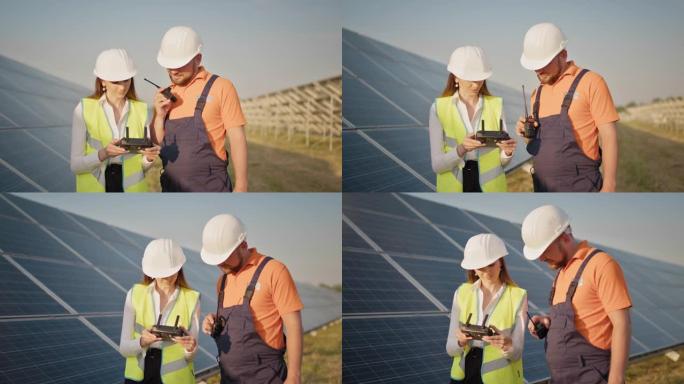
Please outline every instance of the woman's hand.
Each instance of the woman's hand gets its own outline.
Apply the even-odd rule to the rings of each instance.
[[[140,343],[141,347],[145,348],[149,347],[152,343],[163,340],[159,337],[151,333],[149,330],[145,329],[142,333],[140,339]]]
[[[118,146],[120,139],[111,142],[104,148],[100,149],[98,152],[98,157],[101,162],[109,158],[119,156],[129,152],[125,149]]]
[[[508,337],[501,334],[497,334],[493,336],[486,336],[482,337],[482,340],[500,349],[504,352],[509,352],[512,347],[512,338]]]
[[[196,348],[197,344],[197,340],[192,336],[188,334],[184,327],[181,327],[186,335],[186,336],[177,337],[173,337],[172,340],[177,343],[183,346],[183,347],[187,352],[191,352],[192,351]]]
[[[510,157],[514,152],[516,148],[517,142],[515,139],[508,139],[510,140],[506,140],[498,142],[496,144],[506,155]]]
[[[148,162],[152,162],[159,156],[160,150],[160,146],[156,145],[152,147],[143,149],[138,152],[143,155],[147,160]]]
[[[464,137],[463,141],[457,148],[458,153],[461,158],[467,153],[485,146],[485,145],[478,140],[474,139],[474,135]]]
[[[465,335],[460,329],[456,329],[456,336],[458,340],[458,343],[460,347],[464,347],[471,339],[472,341],[472,337]]]

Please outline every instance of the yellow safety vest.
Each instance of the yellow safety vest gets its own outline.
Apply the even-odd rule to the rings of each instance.
[[[435,109],[443,130],[444,140],[443,152],[446,153],[454,150],[463,140],[468,135],[457,108],[451,96],[436,98]],[[478,156],[480,186],[483,192],[507,192],[507,186],[505,174],[501,164],[499,148],[484,147],[477,150]],[[498,130],[501,116],[503,102],[501,98],[484,95],[483,102],[482,119],[485,123],[485,130]],[[462,169],[456,168],[437,174],[437,192],[463,192],[462,175]]]
[[[487,384],[522,384],[524,381],[523,377],[522,358],[514,361],[504,357],[500,349],[486,343],[483,352],[483,359],[481,369],[482,383]],[[517,287],[507,285],[487,320],[487,325],[493,325],[505,335],[511,337],[526,291]],[[457,297],[460,313],[459,322],[465,325],[469,313],[472,313],[471,324],[481,324],[481,319],[478,319],[478,297],[471,283],[464,283],[458,288]],[[466,345],[462,353],[454,357],[451,372],[451,378],[455,380],[463,380],[465,376],[465,357],[471,346]]]
[[[82,101],[83,117],[86,127],[86,135],[85,154],[88,155],[105,147],[112,141],[112,132],[104,111],[100,104],[98,99],[84,98]],[[122,154],[123,180],[124,192],[147,192],[148,188],[144,175],[142,164],[142,154]],[[144,133],[144,126],[147,119],[147,105],[143,102],[128,99],[129,107],[127,124],[131,137],[142,137]],[[76,175],[76,192],[105,192],[105,179],[101,167],[97,166],[91,173],[80,173]]]
[[[164,384],[177,384],[195,383],[194,368],[192,361],[186,361],[183,345],[172,342],[162,341],[161,377]],[[150,285],[137,284],[132,287],[131,297],[135,311],[135,320],[134,331],[130,339],[138,339],[144,329],[149,329],[156,324],[152,294],[154,287]],[[176,316],[180,316],[178,326],[184,326],[188,331],[192,325],[192,317],[200,298],[199,292],[184,288],[179,288],[178,296],[172,309],[164,323],[166,325],[174,325]],[[125,377],[135,381],[142,381],[144,377],[144,359],[142,354],[126,358]]]

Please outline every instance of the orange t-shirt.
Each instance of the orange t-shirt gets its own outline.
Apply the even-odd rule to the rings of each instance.
[[[227,159],[225,148],[225,140],[227,129],[242,126],[246,123],[241,107],[237,92],[231,81],[219,76],[214,82],[209,92],[202,116],[210,142],[217,156],[223,160]],[[179,99],[174,104],[168,115],[169,120],[193,116],[196,103],[211,75],[201,66],[198,74],[185,86],[171,85],[172,93]]]
[[[590,71],[583,76],[578,85],[568,112],[569,118],[573,126],[575,139],[578,145],[587,156],[594,160],[598,159],[599,151],[599,145],[598,126],[620,120],[617,112],[611,94],[605,81],[597,72]],[[540,100],[539,113],[540,118],[559,114],[564,97],[581,69],[571,60],[567,69],[554,84],[543,84]],[[530,106],[534,104],[536,90],[532,94]]]
[[[303,306],[295,284],[286,266],[277,260],[271,260],[263,269],[257,282],[250,306],[254,320],[256,331],[265,343],[275,349],[281,349],[285,347],[284,341],[282,316],[294,312],[302,310]],[[228,307],[242,304],[245,292],[258,266],[266,257],[253,248],[250,249],[251,255],[243,268],[236,273],[229,273],[226,280],[226,288],[224,294],[223,306]],[[221,278],[220,276],[217,282],[217,293],[220,289]]]
[[[595,254],[585,268],[579,281],[572,303],[575,314],[575,325],[579,333],[587,339],[594,346],[606,350],[611,347],[612,324],[608,316],[610,312],[631,307],[632,303],[621,267],[610,255],[602,252]],[[565,301],[568,288],[585,258],[594,248],[589,247],[586,241],[582,241],[576,253],[561,270],[556,283],[556,288],[553,300],[554,305]]]

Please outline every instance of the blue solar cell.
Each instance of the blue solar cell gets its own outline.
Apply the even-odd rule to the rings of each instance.
[[[401,197],[419,211],[431,221],[436,224],[450,227],[454,227],[479,233],[483,229],[473,221],[458,208],[426,200],[419,197],[404,194]]]
[[[452,305],[454,293],[458,286],[466,280],[466,273],[460,266],[460,260],[446,261],[442,261],[438,259],[426,259],[410,257],[405,257],[391,256],[398,263],[449,310]]]
[[[343,228],[342,239],[344,247],[361,248],[366,248],[371,249],[370,245],[360,237],[345,223],[342,224]]]
[[[17,192],[21,191],[26,192],[37,192],[41,190],[35,186],[28,182],[23,178],[19,176],[16,172],[8,168],[0,161],[0,192]],[[0,157],[0,160],[4,161],[5,160]],[[0,134],[0,138],[2,137]]]
[[[355,132],[343,132],[343,186],[344,192],[372,191],[432,191],[429,187],[414,177],[407,171]]]
[[[67,313],[67,311],[35,284],[19,270],[12,265],[5,259],[0,257],[0,293],[0,316],[20,316],[46,314],[60,314]]]
[[[375,242],[385,251],[391,253],[434,256],[455,260],[461,258],[462,254],[460,250],[441,236],[432,228],[421,220],[410,221],[405,219],[389,219],[385,216],[366,212],[346,210],[345,214]]]
[[[19,264],[43,283],[78,312],[100,312],[121,311],[125,298],[126,292],[119,289],[109,281],[90,267],[82,263],[78,264],[61,264],[22,258],[16,260]]]
[[[415,220],[417,218],[416,214],[411,211],[392,194],[362,194],[351,193],[347,194],[343,194],[342,199],[344,208],[359,210],[369,210],[395,216],[400,216]],[[406,195],[400,198],[405,199]]]
[[[82,227],[77,224],[70,218],[61,212],[57,211],[46,210],[44,205],[15,195],[6,195],[10,200],[35,220],[52,229],[56,229],[56,228],[82,234],[86,233]]]
[[[21,130],[0,130],[0,152],[5,160],[24,175],[49,191],[58,192],[69,192],[75,190],[75,179],[69,168],[69,162],[65,154],[62,158],[46,148],[25,132]]]
[[[428,311],[437,309],[433,304],[383,258],[376,254],[343,251],[343,285],[344,289],[343,302],[343,312],[347,314],[365,312],[394,312],[417,311]]]
[[[12,384],[35,383],[110,383],[123,381],[123,360],[118,352],[77,319],[52,319],[48,321],[19,321],[2,323],[0,335],[0,377],[4,383]]]
[[[19,220],[7,217],[3,217],[0,221],[0,248],[6,253],[33,256],[37,256],[74,262],[79,261],[76,256],[34,224],[23,220]]]
[[[397,128],[385,130],[369,130],[364,132],[405,163],[433,185],[436,183],[436,175],[432,169],[429,146],[428,133],[426,128]]]
[[[25,219],[25,216],[22,214],[6,201],[5,198],[8,198],[13,195],[7,194],[2,194],[0,197],[0,215],[8,216],[19,219]],[[0,178],[2,175],[0,172]]]
[[[129,241],[121,235],[118,231],[113,229],[113,227],[108,224],[90,219],[83,216],[77,215],[72,215],[75,219],[83,224],[101,238],[112,242],[119,243],[127,244],[133,246],[134,244]]]
[[[297,283],[297,290],[303,302],[307,303],[302,312],[303,325],[305,329],[314,329],[330,322],[330,319],[337,318],[341,312],[342,298],[340,294],[331,289],[318,287],[304,283]]]
[[[494,233],[496,233],[499,237],[508,239],[521,240],[521,231],[520,226],[511,223],[507,221],[489,216],[484,215],[473,211],[467,211],[471,215],[477,220],[482,223]]]
[[[452,360],[445,351],[449,320],[447,316],[439,315],[435,316],[386,318],[362,319],[343,318],[344,335],[343,340],[343,377],[345,383],[436,383],[448,381]]]
[[[344,97],[344,102],[342,106],[344,119],[352,123],[357,127],[372,126],[416,125],[416,123],[408,117],[403,114],[395,107],[372,91],[372,90],[362,83],[354,76],[343,70],[342,81],[342,85]]]

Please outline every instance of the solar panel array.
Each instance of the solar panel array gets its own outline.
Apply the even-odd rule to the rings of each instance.
[[[70,146],[72,115],[74,108],[80,99],[90,93],[87,89],[70,83],[0,55],[0,191],[8,192],[73,192],[75,188],[75,179],[69,167]]]
[[[124,359],[118,352],[124,300],[127,290],[142,277],[141,260],[144,249],[151,239],[126,230],[62,211],[10,194],[1,194],[0,199],[0,383],[106,383],[119,382],[123,379]],[[341,295],[328,289],[297,283],[305,308],[302,312],[304,331],[316,328],[340,317]],[[215,284],[219,275],[218,270],[203,263],[197,252],[185,248],[187,261],[184,267],[185,276],[192,287],[200,292],[202,313],[206,314],[216,308]],[[200,334],[199,341],[200,349],[195,358],[195,372],[216,367],[216,346],[210,337]]]
[[[448,75],[445,64],[428,59],[343,28],[342,34],[343,88],[343,192],[379,191],[402,192],[421,192],[434,191],[436,177],[431,167],[427,127],[430,107],[436,97],[441,94]],[[488,87],[492,94],[503,98],[507,127],[512,136],[515,119],[524,112],[520,92],[488,80]],[[510,170],[522,164],[530,156],[524,151],[523,141],[519,138],[519,144],[513,159],[506,169]]]
[[[343,377],[345,383],[434,383],[448,380],[452,360],[445,349],[451,307],[454,291],[466,278],[460,265],[466,240],[477,233],[495,233],[505,241],[510,254],[505,259],[512,278],[528,292],[530,313],[548,312],[548,295],[554,274],[547,267],[523,258],[519,224],[402,194],[343,194],[343,330]],[[618,260],[626,276],[634,306],[631,311],[633,332],[630,355],[634,356],[684,342],[684,267],[645,258],[616,249],[590,243],[605,250]],[[544,380],[549,374],[544,356],[543,343],[526,334],[523,361],[525,378],[529,383]]]

